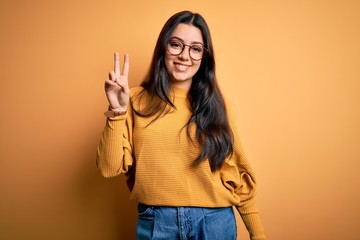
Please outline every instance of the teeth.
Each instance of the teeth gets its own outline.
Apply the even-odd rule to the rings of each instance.
[[[190,67],[186,65],[176,64],[177,69],[181,71],[184,71],[188,69]]]

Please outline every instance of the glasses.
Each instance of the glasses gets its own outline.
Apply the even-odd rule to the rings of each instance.
[[[200,44],[189,45],[185,44],[179,40],[173,39],[171,39],[168,44],[167,46],[167,50],[171,55],[176,56],[180,55],[184,50],[186,46],[187,46],[189,50],[189,54],[192,59],[196,61],[201,60],[204,56],[204,55],[207,50],[203,45],[199,43]]]

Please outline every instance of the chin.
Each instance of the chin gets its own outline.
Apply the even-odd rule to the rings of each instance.
[[[175,84],[177,82],[178,83],[187,82],[192,80],[188,78],[173,78],[172,80]]]
[[[183,82],[187,81],[191,79],[192,78],[187,75],[180,74],[182,75],[174,75],[172,76],[173,80],[179,82]]]

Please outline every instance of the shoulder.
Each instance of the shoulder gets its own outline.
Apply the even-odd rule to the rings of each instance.
[[[135,105],[137,109],[139,109],[146,105],[149,100],[149,97],[145,88],[141,86],[138,86],[130,88],[130,97],[132,104],[133,108]]]
[[[134,86],[136,87],[131,87],[130,90],[130,96],[133,96],[138,94],[144,90],[145,89],[141,86]]]

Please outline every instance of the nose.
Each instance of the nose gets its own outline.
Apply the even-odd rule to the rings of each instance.
[[[180,59],[184,60],[188,60],[190,57],[190,47],[186,45],[185,45],[182,52],[178,55]]]

